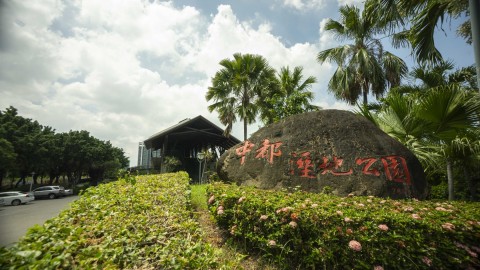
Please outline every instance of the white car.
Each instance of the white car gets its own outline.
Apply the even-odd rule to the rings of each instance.
[[[54,199],[60,197],[64,197],[65,195],[65,191],[64,187],[60,186],[45,186],[34,189],[33,191],[32,191],[35,197],[35,198],[39,198],[43,197],[51,199]]]
[[[25,204],[36,199],[30,194],[29,194],[17,191],[10,191],[8,192],[0,192],[0,205],[11,205],[16,206],[21,204]]]

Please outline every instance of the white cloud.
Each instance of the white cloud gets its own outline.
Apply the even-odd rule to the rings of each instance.
[[[335,36],[331,31],[327,31],[325,28],[326,23],[330,20],[329,18],[325,18],[320,21],[319,30],[319,44],[320,50],[324,50],[330,48],[338,46],[340,44],[335,40]]]
[[[106,1],[84,0],[63,5],[61,1],[44,1],[40,4],[16,2],[2,11],[2,39],[7,38],[11,43],[0,46],[0,79],[0,110],[12,105],[18,109],[20,114],[37,120],[62,132],[70,130],[87,130],[97,138],[111,141],[114,145],[124,148],[132,164],[136,164],[138,142],[157,132],[170,126],[185,118],[191,118],[201,114],[220,126],[216,113],[208,113],[205,95],[211,78],[219,68],[218,62],[222,59],[231,57],[236,52],[261,54],[277,69],[283,66],[304,66],[305,76],[316,76],[320,82],[313,87],[319,104],[332,104],[332,99],[321,86],[327,84],[332,68],[329,64],[319,65],[315,58],[320,48],[329,42],[328,38],[320,38],[319,44],[299,43],[287,48],[279,38],[271,33],[272,27],[267,21],[255,28],[248,22],[240,21],[229,5],[219,5],[217,13],[210,17],[191,7],[175,8],[171,2],[123,1]],[[54,24],[61,24],[67,11],[70,15],[71,29],[55,29]],[[234,127],[234,135],[242,139],[242,126],[239,122]],[[322,1],[302,1],[303,6],[320,5]],[[250,131],[259,127],[257,123]]]
[[[325,6],[325,0],[284,0],[283,3],[286,6],[294,8],[298,10],[304,11],[314,9],[319,9]]]
[[[366,0],[338,0],[338,6],[349,5],[354,5],[359,7],[363,6],[363,5],[365,1]]]

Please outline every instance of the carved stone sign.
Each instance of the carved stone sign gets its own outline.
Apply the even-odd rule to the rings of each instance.
[[[320,192],[328,186],[334,194],[343,196],[353,193],[357,195],[370,195],[395,198],[425,198],[427,189],[427,185],[421,164],[407,148],[386,134],[366,119],[347,111],[333,110],[324,110],[292,116],[258,130],[248,140],[236,145],[222,155],[217,165],[217,172],[222,179],[244,185],[252,185],[266,189],[277,189],[287,187],[296,187],[313,192]]]

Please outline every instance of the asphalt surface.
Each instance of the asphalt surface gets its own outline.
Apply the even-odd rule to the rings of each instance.
[[[29,228],[36,224],[42,225],[47,220],[57,216],[63,210],[68,208],[70,203],[78,198],[78,196],[68,196],[63,198],[53,199],[37,199],[24,205],[14,206],[0,206],[0,246],[8,247],[12,245],[25,235],[28,229]]]

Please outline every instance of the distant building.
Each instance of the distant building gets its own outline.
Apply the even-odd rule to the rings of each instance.
[[[162,172],[166,172],[168,168],[165,163],[165,158],[170,157],[174,157],[181,163],[176,170],[185,170],[194,181],[199,181],[202,173],[209,165],[198,161],[199,153],[207,151],[213,156],[209,161],[210,165],[214,164],[221,154],[227,150],[240,142],[236,137],[223,135],[223,130],[200,115],[192,119],[185,119],[173,126],[151,136],[143,142],[139,142],[138,155],[138,169],[151,169]]]
[[[145,169],[147,169],[151,167],[151,163],[150,165],[151,159],[151,148],[150,150],[146,148],[144,142],[139,142],[138,153],[138,158],[137,167],[141,169],[147,168]]]

